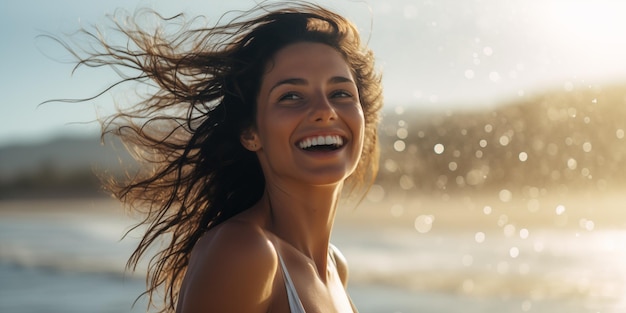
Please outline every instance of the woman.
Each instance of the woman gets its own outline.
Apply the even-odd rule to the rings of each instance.
[[[165,247],[151,259],[148,280],[150,301],[157,289],[165,289],[163,312],[357,312],[345,290],[348,270],[344,258],[329,242],[337,205],[345,184],[354,192],[365,192],[376,175],[378,152],[376,131],[382,102],[380,76],[375,70],[373,53],[362,45],[355,26],[341,16],[317,6],[299,3],[279,6],[262,5],[224,24],[209,28],[190,29],[186,23],[174,34],[144,31],[129,19],[115,25],[133,42],[118,46],[99,40],[101,49],[89,52],[79,63],[91,66],[109,65],[139,70],[135,77],[122,70],[124,81],[153,82],[152,91],[144,101],[111,117],[105,124],[105,131],[119,135],[131,146],[144,166],[132,179],[110,185],[117,196],[133,209],[145,213],[146,233],[128,264],[134,266],[153,244],[165,239]]]

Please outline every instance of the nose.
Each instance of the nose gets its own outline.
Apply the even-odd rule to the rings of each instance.
[[[310,117],[312,121],[317,122],[327,122],[335,120],[337,117],[337,113],[333,105],[325,95],[320,94],[312,101],[311,106]]]

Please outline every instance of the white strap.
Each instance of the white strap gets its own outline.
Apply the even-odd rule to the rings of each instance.
[[[288,272],[282,257],[278,254],[282,269],[285,282],[288,299],[290,310],[291,313],[306,313],[299,297],[296,290],[291,278]]]

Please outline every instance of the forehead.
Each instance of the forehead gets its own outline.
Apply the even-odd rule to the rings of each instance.
[[[334,48],[328,45],[322,43],[306,42],[302,42],[289,45],[279,50],[268,64],[265,73],[264,81],[272,78],[279,79],[287,77],[304,77],[314,75],[344,76],[352,78],[352,71],[342,54]]]

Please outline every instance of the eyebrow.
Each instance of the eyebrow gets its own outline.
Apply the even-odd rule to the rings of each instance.
[[[308,83],[305,79],[301,78],[289,78],[280,81],[273,85],[269,91],[270,94],[273,90],[282,85],[307,85]],[[328,80],[328,83],[332,84],[343,83],[351,83],[355,84],[353,80],[347,77],[341,76],[335,76]]]

